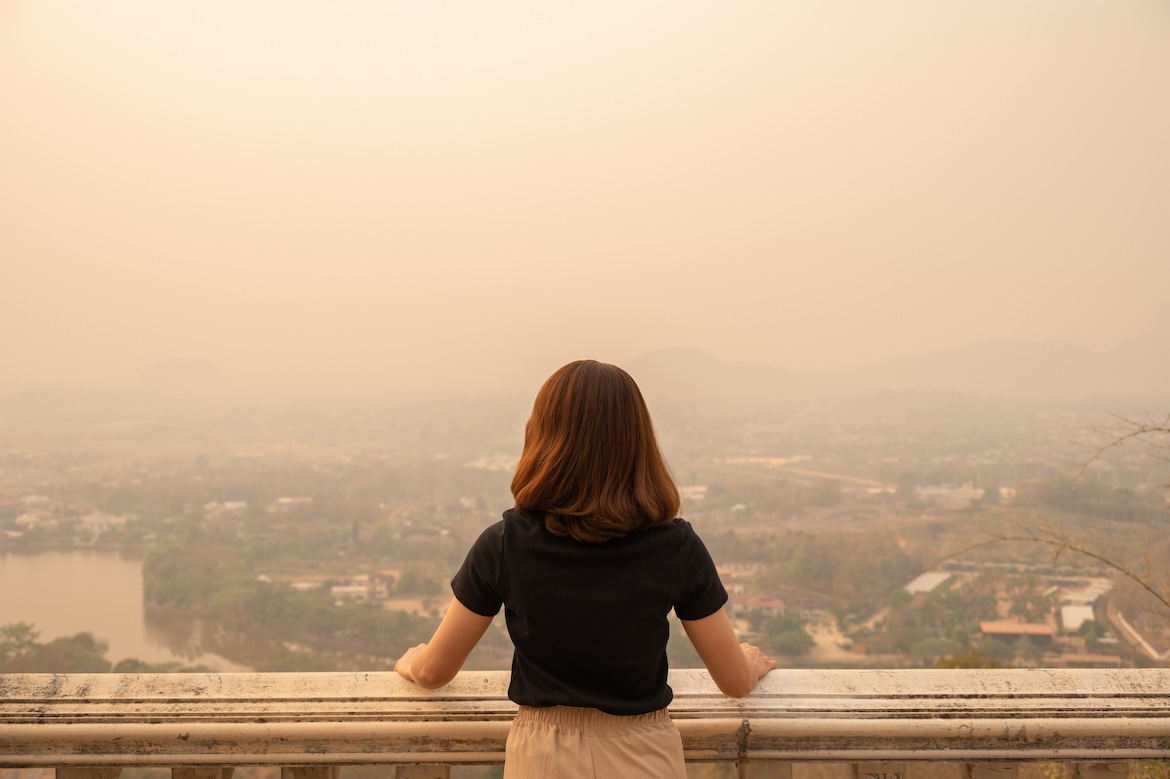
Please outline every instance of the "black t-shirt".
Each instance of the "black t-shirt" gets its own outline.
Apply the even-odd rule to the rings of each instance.
[[[506,623],[515,647],[509,696],[515,703],[538,707],[560,705],[596,708],[612,714],[631,715],[663,709],[673,698],[667,682],[668,613],[673,608],[680,619],[697,620],[713,614],[727,602],[727,595],[705,546],[685,519],[602,543],[585,543],[551,534],[537,514],[513,508],[480,535],[451,584],[455,596],[469,611],[492,617],[504,606]]]

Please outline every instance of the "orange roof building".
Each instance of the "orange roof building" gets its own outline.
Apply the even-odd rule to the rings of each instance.
[[[1027,637],[1031,640],[1046,641],[1052,641],[1055,631],[1049,626],[1044,624],[1026,623],[1010,621],[986,621],[980,623],[980,630],[984,635],[1000,639],[1018,640],[1023,637]]]

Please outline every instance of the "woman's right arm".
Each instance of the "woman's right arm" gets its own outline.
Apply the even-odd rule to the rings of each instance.
[[[709,616],[698,620],[682,620],[683,627],[716,684],[723,693],[731,697],[743,697],[751,691],[761,677],[778,665],[754,645],[739,643],[726,612],[721,608]]]
[[[460,670],[474,648],[485,633],[493,618],[472,612],[454,597],[447,611],[430,642],[410,648],[395,664],[395,670],[405,678],[429,689],[434,689],[450,682]]]

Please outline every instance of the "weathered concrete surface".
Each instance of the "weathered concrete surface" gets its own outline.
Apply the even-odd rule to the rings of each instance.
[[[515,706],[506,697],[508,674],[503,672],[464,673],[443,689],[427,692],[391,673],[0,675],[0,767],[92,765],[334,765],[350,763],[499,763]],[[670,673],[676,696],[670,710],[683,735],[688,760],[752,760],[854,762],[952,761],[982,763],[1040,760],[1115,762],[1170,759],[1170,670],[1037,670],[913,671],[857,670],[780,670],[770,673],[751,696],[736,701],[720,694],[705,671],[681,670]]]

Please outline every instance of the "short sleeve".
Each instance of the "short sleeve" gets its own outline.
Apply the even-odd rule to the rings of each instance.
[[[713,561],[706,547],[690,525],[684,521],[685,532],[679,548],[680,574],[680,599],[675,605],[675,613],[681,620],[697,620],[709,616],[724,606],[728,599],[728,595],[720,580]]]
[[[500,590],[500,574],[502,567],[503,545],[503,522],[501,521],[485,529],[470,549],[461,567],[451,581],[452,592],[461,604],[473,612],[482,616],[493,617],[499,612],[502,604],[502,596]]]

